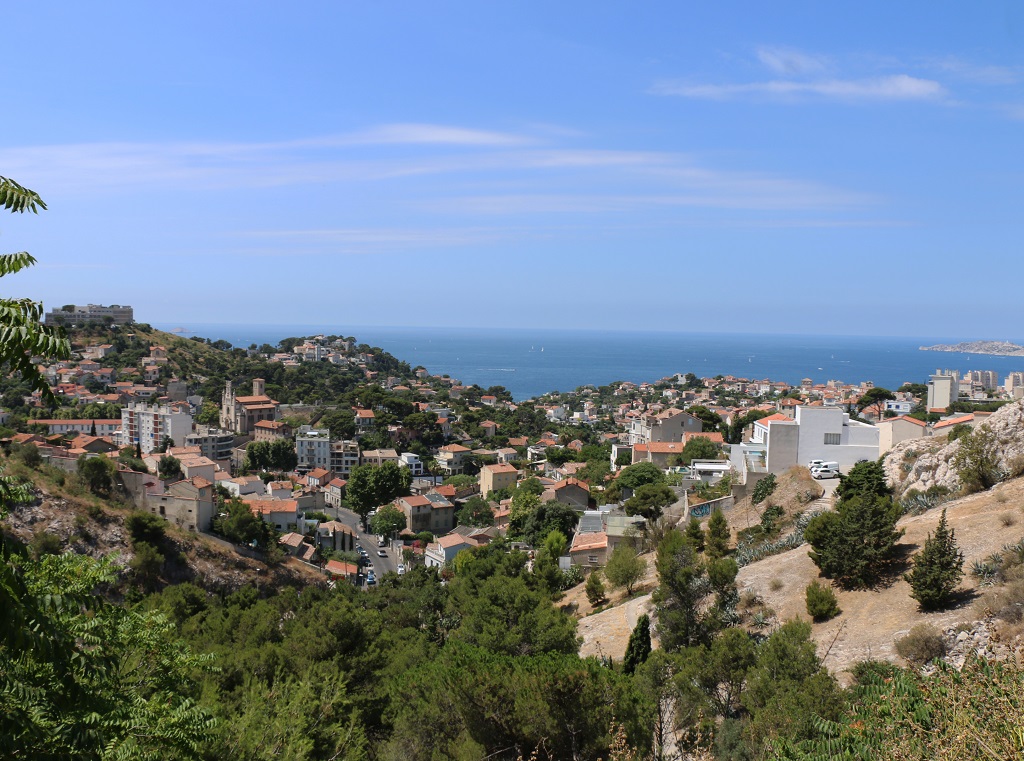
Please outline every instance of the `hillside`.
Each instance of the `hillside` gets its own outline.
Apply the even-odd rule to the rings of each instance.
[[[957,604],[948,610],[923,614],[910,596],[910,585],[899,576],[888,586],[871,590],[835,590],[842,614],[828,622],[812,624],[812,637],[826,666],[846,684],[852,679],[849,671],[857,662],[874,658],[903,664],[893,644],[917,624],[927,624],[941,630],[981,630],[986,616],[986,588],[980,588],[976,579],[967,574],[961,585],[963,591]],[[945,503],[948,519],[965,558],[965,570],[1024,538],[1024,479],[1014,479],[988,491]],[[773,626],[791,619],[811,621],[805,609],[805,587],[815,579],[827,584],[808,555],[809,545],[799,547],[742,567],[736,581],[742,598],[773,611]],[[633,626],[642,613],[654,614],[650,594],[657,585],[653,554],[648,555],[648,575],[632,599],[623,599],[620,592],[613,593],[611,606],[594,614],[580,586],[569,593],[566,600],[580,618],[581,654],[622,658]],[[906,532],[899,545],[904,560],[918,550],[938,523],[941,511],[934,509],[920,515],[903,517],[897,525]],[[786,490],[798,495],[796,487],[803,480],[795,475],[786,479]],[[1003,642],[1008,646],[1015,644],[1016,631],[1008,629]],[[905,561],[897,570],[901,573],[909,568]]]

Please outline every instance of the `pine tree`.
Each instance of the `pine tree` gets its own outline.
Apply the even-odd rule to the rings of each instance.
[[[632,632],[628,643],[623,665],[625,673],[633,674],[637,667],[644,663],[650,655],[652,649],[650,633],[650,620],[648,614],[643,614],[638,620]]]
[[[606,593],[599,571],[594,571],[588,576],[585,587],[587,598],[593,607],[603,602],[606,598]]]
[[[904,576],[912,588],[911,596],[917,601],[923,610],[935,610],[943,607],[949,602],[953,591],[962,579],[964,558],[955,541],[955,532],[948,527],[945,509],[943,511],[934,535],[929,534],[923,549],[914,559],[914,566],[911,572]]]
[[[693,547],[696,552],[703,552],[705,545],[705,534],[698,518],[691,518],[686,533],[686,537]]]
[[[706,545],[706,553],[709,558],[714,559],[721,558],[727,553],[730,539],[730,531],[727,521],[721,511],[716,509],[709,518]]]

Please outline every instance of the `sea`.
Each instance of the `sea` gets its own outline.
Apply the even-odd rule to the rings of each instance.
[[[324,335],[352,336],[359,342],[379,347],[414,366],[422,365],[434,374],[447,374],[467,384],[505,387],[517,401],[556,391],[570,391],[584,385],[604,385],[614,381],[651,382],[680,373],[693,373],[699,377],[726,375],[799,384],[805,377],[817,384],[831,380],[853,384],[868,381],[893,390],[906,382],[925,383],[937,369],[970,370],[996,370],[1001,381],[1008,372],[1024,370],[1024,358],[919,350],[922,345],[957,342],[947,337],[892,337],[526,329],[179,323],[154,326],[183,335],[225,340],[237,347],[277,343],[285,337]]]

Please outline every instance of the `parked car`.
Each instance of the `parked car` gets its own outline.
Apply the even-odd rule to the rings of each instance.
[[[838,478],[840,474],[838,468],[824,467],[820,467],[812,470],[811,473],[812,477],[819,480],[827,479]]]
[[[406,566],[403,564],[399,564],[397,568],[397,573],[400,575],[406,573]]]
[[[375,576],[371,574],[367,578],[366,583],[368,586],[377,584]]]
[[[387,553],[383,549],[379,549],[377,553],[378,557],[385,558],[387,557]]]

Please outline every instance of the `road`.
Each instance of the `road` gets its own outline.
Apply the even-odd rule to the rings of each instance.
[[[338,521],[354,529],[357,535],[357,543],[365,549],[369,555],[375,574],[379,579],[384,573],[397,571],[397,566],[401,560],[395,558],[395,552],[388,548],[378,548],[376,535],[362,531],[360,518],[357,514],[345,508],[339,508],[327,507],[325,511]],[[381,557],[377,555],[378,549],[384,549],[388,557]]]

